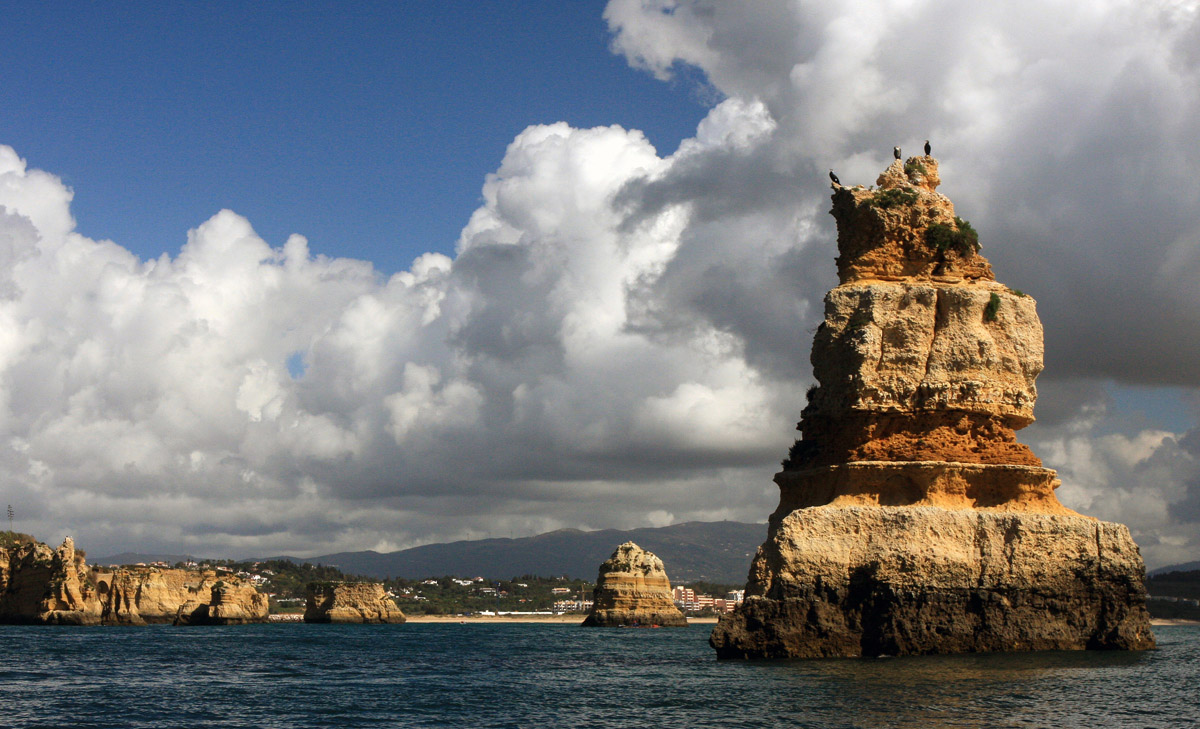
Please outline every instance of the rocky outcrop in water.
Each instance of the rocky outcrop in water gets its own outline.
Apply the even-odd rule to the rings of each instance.
[[[142,625],[150,623],[201,624],[237,624],[267,621],[268,599],[250,585],[233,576],[219,576],[216,572],[136,567],[109,569],[88,567],[82,554],[76,552],[73,541],[68,537],[58,549],[33,541],[0,549],[0,623],[93,625],[100,624]]]
[[[593,593],[593,607],[581,625],[599,627],[630,626],[651,626],[678,627],[687,625],[686,618],[674,604],[669,581],[662,562],[657,556],[642,549],[632,542],[626,542],[618,547],[611,557],[600,566],[596,586]]]
[[[974,231],[940,192],[937,161],[928,156],[893,162],[871,188],[834,186],[832,215],[837,219],[840,285],[829,292],[811,353],[816,386],[798,426],[802,433],[776,477],[781,503],[770,519],[768,539],[752,562],[744,603],[718,624],[709,640],[721,657],[801,657],[1088,648],[1142,649],[1154,646],[1145,609],[1144,565],[1126,527],[1075,514],[1056,500],[1057,475],[1016,439],[1016,431],[1033,421],[1037,376],[1042,369],[1042,330],[1032,298],[996,282]]]
[[[308,584],[306,590],[306,608],[303,622],[310,623],[405,623],[406,617],[387,594],[381,583],[358,583],[327,582]]]
[[[15,623],[92,625],[101,623],[102,608],[95,590],[85,577],[82,581],[79,576],[88,574],[83,556],[75,551],[73,540],[68,537],[57,550],[32,540],[0,549],[0,623]]]

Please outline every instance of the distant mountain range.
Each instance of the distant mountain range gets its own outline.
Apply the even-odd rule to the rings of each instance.
[[[1148,571],[1148,576],[1159,576],[1174,572],[1183,572],[1200,571],[1200,560],[1190,562],[1167,566]]]
[[[631,541],[662,558],[672,583],[686,583],[700,580],[728,584],[744,584],[753,553],[766,537],[766,524],[723,521],[719,522],[692,522],[657,528],[587,531],[564,529],[535,536],[515,539],[498,538],[426,545],[389,553],[371,551],[347,552],[304,558],[285,556],[269,558],[334,566],[346,573],[383,579],[393,577],[412,579],[450,575],[465,577],[508,578],[525,574],[594,580],[598,567],[622,542]],[[174,563],[197,557],[167,554],[124,553],[90,560],[94,564],[127,564],[160,561]],[[1156,568],[1147,574],[1158,578],[1169,573],[1200,570],[1200,561]]]
[[[382,578],[395,577],[410,579],[446,575],[468,577],[507,578],[527,574],[543,576],[562,576],[594,580],[599,566],[621,543],[632,541],[661,558],[672,583],[700,580],[737,585],[745,582],[752,556],[766,537],[766,524],[723,522],[691,522],[658,528],[587,531],[564,529],[531,537],[511,539],[499,538],[426,545],[390,553],[369,551],[340,553],[310,558],[277,557],[294,561],[334,566],[346,573]]]
[[[594,580],[599,566],[622,542],[631,541],[661,557],[672,583],[686,583],[700,580],[728,584],[745,583],[752,556],[766,537],[766,523],[718,522],[692,522],[657,528],[587,531],[565,529],[525,538],[499,538],[426,545],[389,553],[369,551],[339,553],[307,558],[284,556],[267,558],[334,566],[346,573],[383,579],[392,577],[412,579],[449,575],[464,577],[508,578],[521,575],[562,576]],[[173,563],[189,559],[183,555],[125,553],[88,561],[99,564],[124,564],[159,561]]]

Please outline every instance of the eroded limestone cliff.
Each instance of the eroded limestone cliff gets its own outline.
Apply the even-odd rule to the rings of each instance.
[[[333,582],[329,583],[309,583],[306,588],[306,609],[304,615],[304,623],[405,623],[406,617],[387,594],[381,583],[352,583]]]
[[[940,181],[937,161],[928,156],[893,162],[871,188],[834,186],[832,213],[837,221],[839,285],[826,295],[824,320],[815,336],[811,359],[816,380],[799,425],[802,434],[775,478],[782,497],[770,520],[769,537],[753,560],[744,604],[718,624],[710,640],[721,657],[796,657],[1003,650],[1154,647],[1145,607],[1143,560],[1125,527],[1081,516],[1063,506],[1053,494],[1059,480],[1015,435],[1032,421],[1043,354],[1042,330],[1032,298],[996,282],[973,229],[935,189]]]
[[[600,566],[596,586],[593,593],[593,607],[582,626],[611,627],[627,625],[680,627],[687,625],[686,618],[674,604],[669,580],[661,559],[632,542],[626,542],[618,547],[611,557]]]
[[[88,567],[82,555],[76,552],[73,541],[68,537],[57,550],[35,541],[0,549],[0,622],[11,623],[96,625],[101,624],[143,625],[149,623],[202,624],[236,624],[266,621],[269,600],[250,585],[233,576],[219,576],[216,572],[136,567],[109,569]]]
[[[87,579],[80,580],[80,575],[88,573],[83,556],[76,552],[73,541],[68,537],[57,550],[39,542],[31,541],[5,548],[0,548],[0,623],[15,623],[95,625],[101,622],[102,608],[95,590]]]

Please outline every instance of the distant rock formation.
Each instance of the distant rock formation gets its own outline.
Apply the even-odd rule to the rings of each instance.
[[[832,213],[837,221],[839,286],[829,292],[811,353],[816,386],[798,424],[802,433],[775,479],[781,490],[780,505],[770,518],[768,537],[752,563],[744,603],[718,623],[709,641],[721,657],[815,657],[975,651],[1154,647],[1144,602],[1144,563],[1126,528],[1079,515],[1061,505],[1053,493],[1059,480],[1014,433],[1031,422],[1043,353],[1042,330],[1032,298],[996,282],[973,229],[939,192],[938,161],[925,155],[894,162],[870,188],[834,185]]]
[[[142,625],[150,623],[201,624],[237,624],[267,621],[268,598],[235,576],[220,576],[211,570],[202,572],[144,567],[108,569],[88,567],[82,554],[76,552],[73,541],[68,537],[57,550],[38,542],[28,542],[0,550],[0,623],[96,625],[101,624]]]
[[[611,627],[627,625],[678,627],[687,626],[687,620],[673,602],[670,583],[661,560],[652,553],[643,550],[632,542],[626,542],[618,547],[611,557],[601,565],[593,595],[593,608],[581,625],[597,627]]]
[[[235,577],[221,576],[205,572],[202,582],[189,590],[190,599],[179,607],[173,622],[178,625],[235,625],[266,622],[269,614],[269,601],[267,596],[259,592],[252,586]],[[215,582],[208,584],[214,577],[218,577]],[[177,573],[184,570],[170,570]]]
[[[325,582],[308,584],[306,590],[306,608],[303,622],[310,623],[405,623],[406,617],[387,594],[381,583],[360,583]]]
[[[95,625],[101,622],[102,606],[92,585],[86,579],[80,580],[80,574],[88,574],[83,556],[76,553],[72,539],[68,537],[57,550],[34,540],[0,549],[0,623],[13,623]]]

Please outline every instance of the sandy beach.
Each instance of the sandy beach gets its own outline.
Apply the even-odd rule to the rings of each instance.
[[[1149,623],[1153,626],[1163,626],[1186,625],[1200,625],[1200,621],[1195,620],[1175,619],[1170,619],[1152,618]]]
[[[407,617],[407,622],[414,623],[533,623],[556,624],[577,624],[582,622],[586,615],[580,614],[548,615],[506,614],[504,615],[474,615],[466,616],[444,615],[413,615]],[[717,623],[717,618],[688,618],[689,624],[713,624]]]

